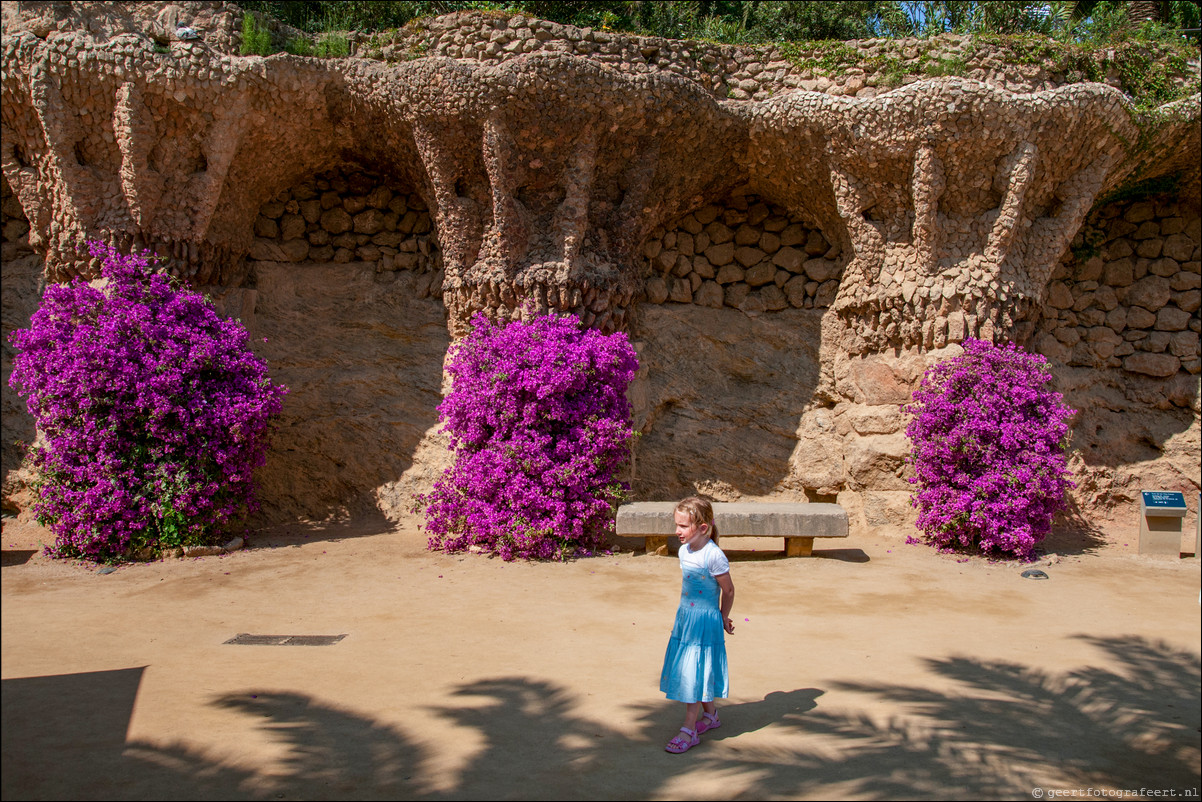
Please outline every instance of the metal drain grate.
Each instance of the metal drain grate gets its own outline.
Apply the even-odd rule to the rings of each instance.
[[[334,645],[347,636],[346,634],[334,635],[258,635],[246,633],[241,633],[226,641],[225,644],[242,645],[286,645],[319,646]]]

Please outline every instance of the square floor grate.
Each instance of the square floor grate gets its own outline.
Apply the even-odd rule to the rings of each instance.
[[[260,635],[245,633],[241,633],[226,641],[225,644],[244,645],[284,645],[323,646],[336,644],[348,635],[344,634],[336,635]]]

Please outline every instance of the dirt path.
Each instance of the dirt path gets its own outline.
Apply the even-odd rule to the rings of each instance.
[[[1199,563],[1195,560],[1151,560],[1120,547],[1043,561],[1048,581],[1022,579],[1023,566],[966,561],[895,541],[858,538],[806,560],[733,552],[736,634],[728,640],[733,696],[722,709],[724,725],[682,757],[662,751],[683,713],[658,693],[658,672],[680,587],[676,560],[625,554],[558,564],[506,564],[494,559],[427,553],[420,533],[373,524],[278,529],[260,537],[255,548],[224,556],[136,565],[102,576],[94,568],[28,554],[47,533],[6,519],[3,537],[3,795],[5,799],[722,798],[1032,798],[1032,789],[1171,789],[1198,792],[1200,767]],[[333,646],[229,645],[237,634],[347,636]]]

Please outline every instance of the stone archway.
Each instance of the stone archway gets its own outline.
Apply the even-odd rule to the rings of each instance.
[[[721,469],[732,493],[898,493],[897,412],[926,362],[969,335],[1067,348],[1064,367],[1121,371],[1135,395],[1137,406],[1158,405],[1157,390],[1173,384],[1184,432],[1197,432],[1197,353],[1176,340],[1160,349],[1118,343],[1164,340],[1157,325],[1196,325],[1190,299],[1135,304],[1113,284],[1115,307],[1084,266],[1064,272],[1064,255],[1097,197],[1131,179],[1182,174],[1197,200],[1198,98],[1186,98],[1143,118],[1131,114],[1119,89],[1097,83],[1016,85],[988,76],[919,80],[887,92],[855,82],[809,81],[786,59],[750,70],[754,53],[577,31],[519,17],[465,16],[414,33],[412,56],[391,61],[232,56],[234,16],[217,4],[195,4],[221,30],[203,40],[160,42],[146,33],[147,7],[106,7],[106,19],[86,23],[67,3],[5,17],[5,76],[0,103],[4,175],[25,214],[50,281],[88,273],[73,247],[84,236],[162,252],[175,273],[210,290],[225,311],[281,327],[299,351],[280,355],[299,371],[305,349],[322,350],[311,324],[342,315],[369,335],[401,340],[414,319],[424,344],[450,342],[478,310],[498,318],[551,310],[579,315],[588,325],[644,336],[646,359],[687,363],[690,332],[736,333],[754,348],[778,341],[751,367],[726,363],[715,345],[708,383],[750,381],[796,369],[804,408],[793,432],[777,421],[764,449],[773,468],[751,481],[733,461]],[[310,220],[293,190],[321,173],[355,163],[395,178],[406,197],[404,214],[370,192],[348,194]],[[719,243],[696,212],[741,186],[767,200],[768,219],[786,218],[780,233],[729,226],[731,240]],[[415,208],[411,195],[426,203],[437,238],[411,252],[379,236]],[[1122,306],[1153,312],[1156,322],[1106,334],[1095,319]],[[663,386],[647,408],[705,404],[703,381],[688,387]],[[436,402],[442,352],[418,369],[428,423]],[[378,475],[324,494],[348,496],[407,469],[387,459]],[[775,360],[791,337],[804,336],[818,353],[791,364]],[[1197,262],[1193,250],[1172,275],[1153,274],[1181,294]],[[770,248],[792,223],[790,214],[807,223],[806,242]],[[697,425],[656,446],[661,464],[671,468],[673,441],[708,434]],[[348,456],[312,473],[327,478],[352,465]],[[720,411],[729,422],[747,414],[768,404]],[[662,331],[635,318],[635,309],[667,322]],[[349,385],[325,393],[336,404],[355,393]],[[289,305],[310,320],[269,317]],[[796,335],[772,331],[791,315]],[[1159,299],[1163,287],[1155,280],[1143,288]],[[329,429],[355,417],[333,415]],[[413,452],[403,437],[393,452]]]

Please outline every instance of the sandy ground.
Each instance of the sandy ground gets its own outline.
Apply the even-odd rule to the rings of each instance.
[[[679,725],[683,708],[658,694],[658,672],[680,589],[676,559],[625,553],[559,564],[507,564],[497,559],[427,553],[420,533],[377,522],[281,528],[260,533],[251,549],[224,556],[127,566],[104,576],[91,565],[51,561],[36,551],[45,531],[7,519],[3,534],[3,798],[8,799],[427,799],[1032,798],[1061,791],[1170,790],[1197,799],[1200,770],[1199,562],[1138,556],[1133,544],[1058,553],[1038,563],[1048,580],[1023,579],[1024,566],[963,559],[893,540],[851,538],[806,560],[768,554],[778,544],[727,540],[736,590],[736,634],[728,639],[733,695],[720,709],[724,725],[683,756],[661,748]],[[335,645],[234,645],[226,642],[238,635],[346,635]]]

